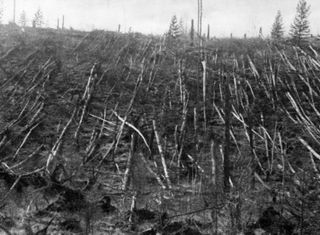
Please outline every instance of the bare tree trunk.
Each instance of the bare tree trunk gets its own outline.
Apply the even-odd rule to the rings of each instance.
[[[254,146],[253,129],[253,124],[251,120],[252,116],[251,115],[251,111],[249,111],[248,125],[247,130],[249,138],[250,151],[251,155],[251,178],[252,176],[251,183],[251,188],[254,189],[255,187],[255,178],[254,174],[256,169],[256,162],[254,150]]]
[[[207,125],[206,108],[206,60],[204,60],[202,61],[203,73],[203,109],[204,125],[204,131],[206,134],[207,129]]]
[[[236,223],[237,230],[238,232],[242,231],[241,215],[241,208],[242,204],[240,194],[237,198],[235,211]]]
[[[170,180],[168,171],[163,150],[161,143],[160,137],[158,133],[155,120],[153,120],[153,127],[157,143],[159,152],[160,155],[163,168],[166,181],[169,188],[171,188],[171,182]]]
[[[216,190],[219,183],[218,176],[218,171],[219,167],[218,164],[217,147],[214,142],[212,139],[210,147],[210,151],[212,167],[211,171],[212,177],[212,185],[216,191],[214,195],[214,203],[215,207],[217,207],[218,203],[218,195],[217,190]],[[211,212],[211,217],[213,224],[212,228],[212,232],[214,235],[218,234],[218,215],[216,209],[216,208],[213,208]]]
[[[225,106],[224,110],[225,114],[225,136],[224,155],[224,190],[226,193],[230,191],[230,181],[229,183],[230,177],[230,161],[229,157],[230,153],[230,127],[231,107],[230,95],[229,84],[229,76],[227,75],[224,80],[225,84]]]
[[[135,147],[135,136],[133,133],[131,136],[131,143],[129,155],[127,162],[126,170],[125,170],[123,182],[122,188],[124,191],[127,190],[129,183],[130,174],[131,174],[133,160]]]

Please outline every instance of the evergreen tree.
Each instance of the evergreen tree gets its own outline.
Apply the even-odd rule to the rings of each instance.
[[[42,27],[42,26],[44,23],[44,19],[43,14],[40,8],[39,8],[35,14],[34,16],[33,23],[34,21],[34,26],[37,27]]]
[[[274,22],[272,26],[271,37],[274,40],[279,40],[283,38],[284,32],[283,27],[283,23],[282,16],[280,11],[278,11]]]
[[[21,27],[25,27],[27,22],[26,12],[23,10],[20,15],[19,22],[19,23]]]
[[[308,17],[310,13],[310,5],[307,5],[307,4],[306,0],[300,0],[297,6],[297,11],[293,24],[291,25],[291,29],[290,33],[294,42],[298,43],[298,44],[306,40],[306,38],[310,36],[310,28],[309,24]]]
[[[171,20],[171,21],[168,34],[170,38],[171,37],[175,39],[178,38],[181,34],[181,30],[179,25],[177,19],[176,15],[174,15]]]

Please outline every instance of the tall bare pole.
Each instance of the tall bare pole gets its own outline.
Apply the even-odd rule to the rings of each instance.
[[[198,0],[198,33],[199,43],[199,47],[200,51],[199,51],[201,55],[201,59],[202,59],[203,53],[203,44],[202,31],[202,27],[203,11],[203,3],[202,5],[203,1],[202,0]]]
[[[199,40],[199,55],[201,54],[200,43],[201,40],[200,37],[201,34],[199,34],[200,30],[200,1],[202,0],[198,0],[197,3],[197,11],[198,9],[197,16],[197,36]],[[199,83],[197,83],[197,91],[196,98],[198,104],[199,98]],[[200,69],[198,66],[198,74],[200,78]],[[201,58],[200,61],[201,63]]]
[[[198,28],[197,26],[198,36],[201,37],[202,35],[202,12],[203,14],[202,9],[202,0],[198,0]]]
[[[13,0],[13,23],[15,23],[15,20],[16,16],[15,18],[16,12],[16,0]]]
[[[200,26],[199,28],[200,16],[199,12],[200,6],[200,0],[198,0],[197,7],[198,7],[197,10],[198,10],[197,15],[197,34],[199,34],[199,30]]]
[[[193,47],[194,39],[194,30],[195,32],[194,27],[194,21],[192,18],[191,23],[190,37],[192,45]]]
[[[197,23],[197,34],[199,42],[199,59],[200,61],[199,65],[202,63],[202,36],[201,38],[202,34],[202,0],[198,0],[197,3],[198,9],[197,18],[198,16]],[[197,93],[196,98],[198,104],[199,101],[199,92],[200,86],[199,88],[199,83],[197,83]],[[200,78],[200,69],[201,71],[200,65],[198,68],[198,74]]]
[[[200,1],[200,35],[202,35],[202,25],[203,11],[203,4],[202,6],[203,1],[201,0]]]

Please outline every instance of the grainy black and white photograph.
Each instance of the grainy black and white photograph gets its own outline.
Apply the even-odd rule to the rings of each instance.
[[[143,235],[320,235],[320,0],[0,0],[0,235],[93,235],[98,234]]]

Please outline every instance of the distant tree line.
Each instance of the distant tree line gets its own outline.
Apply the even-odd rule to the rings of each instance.
[[[31,20],[33,28],[34,27],[43,27],[44,25],[44,16],[42,11],[39,7],[38,9]],[[18,21],[18,24],[22,27],[26,27],[28,23],[28,19],[25,10],[23,10],[20,14]],[[4,8],[3,7],[3,2],[4,1],[0,0],[0,24],[2,23],[3,17]],[[15,23],[14,21],[13,23]]]
[[[299,0],[298,4],[296,8],[296,15],[294,21],[291,25],[290,30],[290,35],[294,43],[300,44],[306,41],[310,36],[310,25],[308,19],[309,14],[310,16],[310,5],[307,4],[306,0]],[[282,40],[284,35],[284,31],[281,13],[282,12],[278,11],[274,22],[272,27],[271,34],[271,38],[276,41]]]
[[[290,27],[289,35],[295,43],[300,44],[306,41],[310,36],[310,24],[308,18],[310,14],[310,5],[308,5],[306,0],[299,0],[296,9],[296,15],[294,20]],[[279,9],[276,15],[271,31],[271,39],[275,41],[281,41],[284,37],[284,30],[282,14]],[[184,34],[186,34],[182,21],[178,22],[177,16],[175,14],[171,19],[171,20],[167,36],[174,40],[179,38]],[[44,27],[44,17],[43,13],[40,8],[38,8],[31,20],[33,27]],[[18,23],[21,27],[27,26],[28,19],[25,11],[23,10],[20,15]],[[191,27],[189,36],[192,44],[194,43],[195,37],[195,33],[194,20],[192,19],[191,23]],[[2,23],[4,7],[3,9],[3,0],[0,0],[0,23]],[[207,35],[197,35],[210,40],[210,26],[208,24]],[[262,37],[262,27],[259,30],[259,37]],[[246,33],[244,37],[246,39]]]
[[[294,20],[290,27],[289,35],[293,42],[297,44],[304,43],[310,36],[310,26],[308,18],[310,14],[310,5],[308,5],[306,0],[299,0],[296,9],[296,15]],[[282,15],[280,10],[278,10],[271,30],[271,39],[274,41],[280,41],[284,39],[284,34],[285,32],[283,24],[283,20]],[[178,24],[178,20],[175,14],[171,19],[169,28],[167,36],[172,39],[177,39],[182,36],[186,32],[184,32],[182,23]],[[189,34],[192,46],[195,40],[195,31],[194,20],[192,18]],[[210,40],[210,26],[208,24],[207,35],[200,35],[205,39]],[[263,36],[262,29],[260,26],[259,33],[259,37],[262,38]],[[247,38],[245,33],[243,38]],[[232,38],[232,33],[230,37]]]

